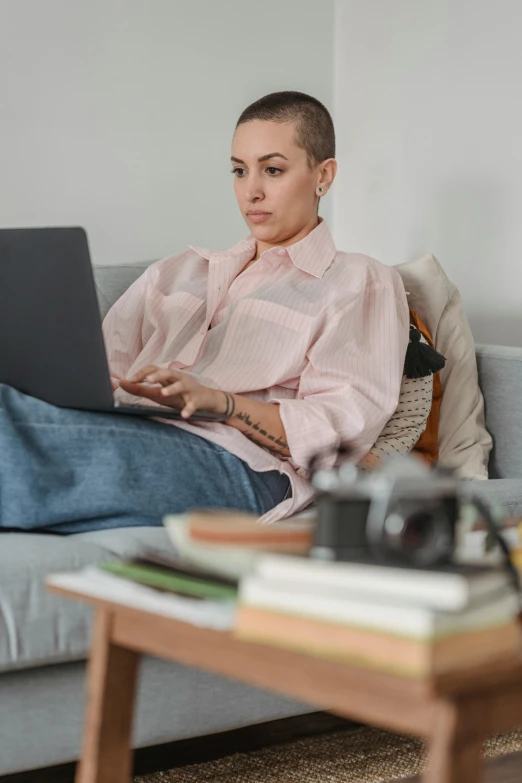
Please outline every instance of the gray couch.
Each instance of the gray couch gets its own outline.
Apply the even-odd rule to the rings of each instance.
[[[81,604],[51,595],[42,587],[46,573],[71,570],[118,556],[133,556],[149,546],[163,551],[171,546],[162,528],[132,528],[79,534],[71,537],[8,533],[0,535],[0,775],[74,761],[79,754],[84,708],[85,659],[88,651],[91,617],[90,610]],[[310,711],[310,706],[282,698],[189,668],[146,658],[142,670],[134,735],[135,748],[195,737]],[[491,460],[492,481],[475,483],[485,499],[503,500],[511,514],[522,514],[522,404],[519,397],[522,384],[522,349],[482,346],[477,349],[480,382],[485,395],[487,423],[496,443]],[[113,267],[97,267],[96,276],[100,303],[103,314],[147,265]]]

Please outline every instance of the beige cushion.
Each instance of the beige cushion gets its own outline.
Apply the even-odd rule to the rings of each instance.
[[[436,349],[447,358],[446,366],[440,375],[443,393],[439,420],[439,464],[455,469],[460,476],[487,479],[489,455],[492,445],[492,439],[485,427],[484,400],[479,386],[474,342],[469,325],[461,305],[461,298],[457,289],[450,281],[436,258],[430,253],[418,259],[395,267],[402,277],[408,296],[409,306],[419,314],[433,338]]]

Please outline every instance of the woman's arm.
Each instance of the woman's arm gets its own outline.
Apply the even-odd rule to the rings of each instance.
[[[149,364],[130,379],[119,379],[119,386],[131,394],[148,398],[159,404],[168,405],[181,411],[183,418],[189,418],[191,414],[198,410],[205,410],[220,413],[230,413],[225,423],[238,429],[250,439],[281,457],[291,457],[286,437],[285,429],[280,416],[278,403],[263,403],[246,397],[203,385],[191,374],[168,368],[162,368]]]
[[[286,439],[286,435],[279,411],[279,403],[263,403],[240,395],[216,390],[216,394],[220,397],[221,405],[217,404],[216,411],[221,413],[230,412],[230,417],[226,420],[227,424],[239,430],[250,439],[281,457],[290,457],[290,452]]]

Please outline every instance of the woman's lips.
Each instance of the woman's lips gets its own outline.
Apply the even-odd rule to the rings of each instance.
[[[250,212],[246,214],[250,222],[259,223],[263,222],[271,216],[271,213],[265,212]]]

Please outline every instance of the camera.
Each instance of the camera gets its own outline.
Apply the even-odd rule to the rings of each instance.
[[[378,562],[389,564],[397,563],[424,568],[451,562],[456,544],[456,526],[459,515],[459,479],[450,471],[430,468],[415,457],[398,455],[383,460],[381,467],[373,472],[362,471],[351,462],[343,462],[336,468],[312,470],[311,482],[316,492],[317,524],[311,556],[327,560]]]

